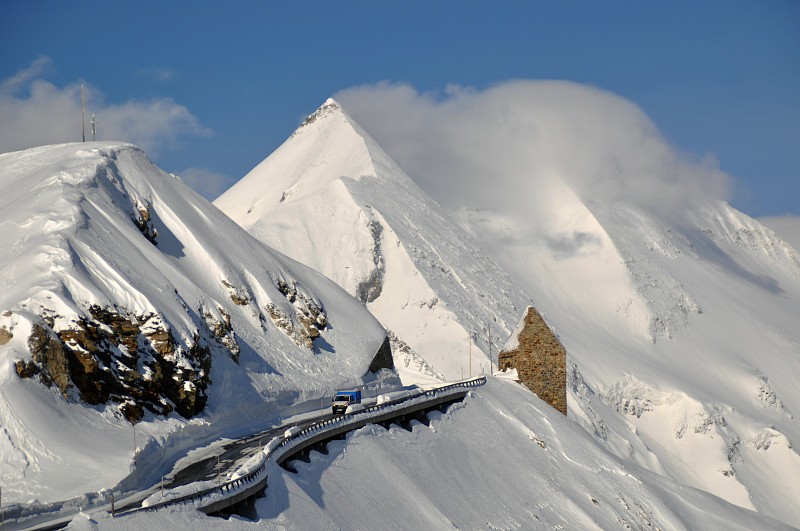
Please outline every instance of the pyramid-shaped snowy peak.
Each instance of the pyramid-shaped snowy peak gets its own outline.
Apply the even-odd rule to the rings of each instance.
[[[214,202],[217,206],[257,238],[325,274],[363,302],[395,336],[396,365],[452,379],[464,376],[490,370],[489,351],[495,352],[530,301],[512,286],[508,277],[447,214],[414,183],[380,147],[333,99],[318,108],[278,149]]]

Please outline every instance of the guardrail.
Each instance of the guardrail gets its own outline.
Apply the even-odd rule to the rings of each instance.
[[[481,377],[466,381],[459,382],[442,387],[420,392],[416,394],[411,395],[380,404],[378,404],[350,413],[346,413],[338,417],[324,420],[297,432],[286,438],[280,444],[280,448],[299,438],[312,433],[317,433],[323,428],[332,425],[341,425],[352,419],[359,418],[366,414],[384,410],[391,407],[424,397],[435,397],[455,389],[467,388],[480,386],[486,384],[486,377]]]
[[[266,487],[268,480],[266,472],[269,461],[281,457],[291,451],[293,445],[298,444],[305,439],[321,432],[340,428],[349,423],[354,424],[378,413],[384,413],[387,409],[400,406],[417,399],[423,404],[432,398],[438,398],[445,394],[457,394],[452,391],[483,386],[487,377],[483,376],[403,397],[334,418],[324,420],[296,432],[291,432],[291,428],[287,429],[288,435],[284,434],[273,439],[265,448],[263,461],[258,468],[242,476],[218,485],[151,505],[126,511],[117,512],[116,516],[142,511],[151,511],[168,506],[186,503],[192,504],[198,509],[208,513],[217,511],[248,497]]]

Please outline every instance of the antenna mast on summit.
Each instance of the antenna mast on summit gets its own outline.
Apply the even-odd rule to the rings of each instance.
[[[92,140],[95,141],[96,139],[96,126],[95,115],[93,112],[91,120]]]
[[[82,82],[81,87],[81,120],[82,138],[82,142],[85,142],[85,106],[84,89],[84,85]]]

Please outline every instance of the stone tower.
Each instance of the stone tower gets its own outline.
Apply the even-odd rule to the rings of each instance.
[[[567,415],[566,388],[566,350],[536,309],[530,305],[498,357],[498,365],[501,370],[516,368],[519,380],[541,398],[563,414]]]

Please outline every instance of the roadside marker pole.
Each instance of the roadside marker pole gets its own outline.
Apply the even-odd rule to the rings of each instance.
[[[472,375],[472,357],[471,353],[472,339],[471,333],[470,333],[468,338],[469,348],[469,376],[471,379]]]
[[[489,350],[490,372],[490,376],[493,375],[493,371],[492,366],[493,362],[492,357],[492,350],[491,335],[490,322],[487,321],[487,330],[488,346]]]

